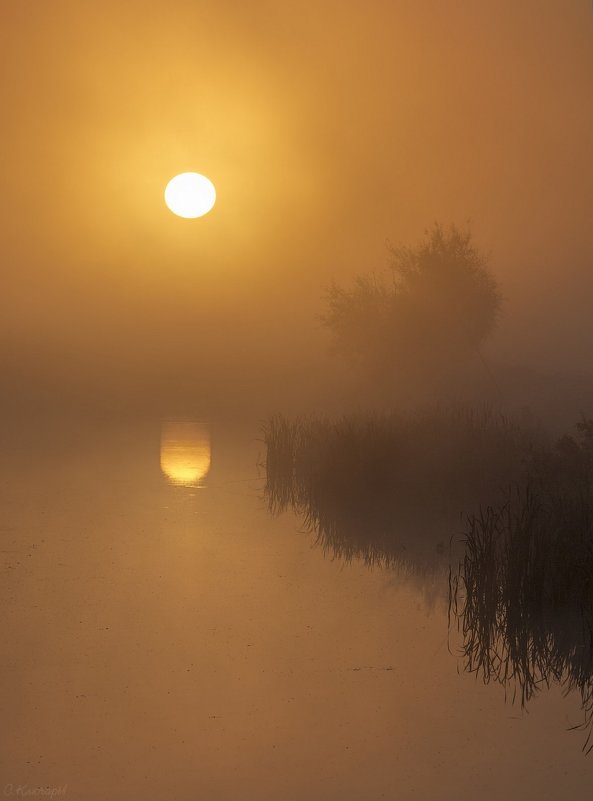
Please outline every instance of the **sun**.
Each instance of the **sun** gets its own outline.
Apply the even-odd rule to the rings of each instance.
[[[188,219],[192,219],[204,216],[213,208],[216,200],[216,191],[212,182],[206,176],[193,172],[187,172],[175,176],[168,183],[165,189],[164,196],[167,207],[176,215]]]

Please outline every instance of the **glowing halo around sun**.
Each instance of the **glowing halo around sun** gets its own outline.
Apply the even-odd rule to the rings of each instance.
[[[188,219],[193,219],[204,216],[213,208],[216,200],[216,191],[212,182],[206,176],[192,172],[187,172],[175,176],[168,183],[165,189],[164,196],[166,205],[175,215]]]

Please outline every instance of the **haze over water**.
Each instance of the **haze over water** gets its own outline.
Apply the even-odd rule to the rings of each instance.
[[[580,800],[591,787],[593,710],[593,372],[591,368],[593,260],[593,22],[590,2],[565,0],[300,3],[165,0],[6,2],[0,10],[1,187],[0,442],[0,794],[73,799],[367,800],[389,799]],[[206,175],[216,187],[216,205],[199,220],[175,218],[162,196],[171,177],[189,171]]]
[[[211,425],[212,467],[200,490],[172,484],[159,468],[160,427],[158,422],[115,427],[70,425],[64,421],[50,432],[31,425],[3,429],[2,470],[3,739],[1,773],[6,782],[67,789],[66,798],[175,798],[324,798],[524,798],[526,786],[532,798],[576,798],[590,777],[591,765],[581,754],[582,734],[566,730],[583,719],[576,699],[551,689],[526,713],[504,701],[504,691],[459,672],[459,660],[449,652],[445,581],[325,558],[292,514],[271,519],[262,500],[262,475],[255,465],[261,453],[256,429]]]

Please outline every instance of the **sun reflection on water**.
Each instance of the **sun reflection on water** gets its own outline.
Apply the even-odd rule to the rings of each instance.
[[[161,435],[160,460],[161,470],[171,484],[182,487],[201,487],[210,469],[211,461],[211,449],[209,428],[205,423],[168,421],[162,424]]]

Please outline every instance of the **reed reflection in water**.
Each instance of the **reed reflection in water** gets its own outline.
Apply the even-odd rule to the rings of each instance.
[[[593,422],[580,423],[581,441],[565,436],[552,448],[533,448],[534,433],[488,415],[439,413],[404,423],[395,418],[353,418],[340,421],[271,419],[264,430],[267,451],[265,492],[270,512],[277,514],[289,508],[300,514],[324,551],[345,560],[362,559],[368,565],[403,567],[419,578],[421,587],[427,577],[435,577],[447,596],[446,570],[449,569],[449,625],[456,623],[462,638],[461,653],[466,671],[479,675],[485,683],[497,681],[525,706],[541,689],[559,683],[566,692],[579,692],[585,717],[582,727],[589,730],[583,750],[592,750],[593,716]],[[468,525],[466,536],[449,546],[450,536]],[[450,561],[460,559],[457,569],[449,568]]]
[[[489,508],[471,519],[465,542],[465,554],[456,571],[452,571],[450,579],[450,624],[456,624],[461,636],[461,654],[466,671],[480,676],[485,683],[498,682],[524,707],[542,689],[558,683],[568,693],[574,690],[580,693],[584,719],[582,725],[574,727],[589,730],[582,750],[591,751],[593,725],[593,496],[579,491],[556,494],[549,489],[547,495],[535,494],[530,488],[514,491],[500,508]]]
[[[266,448],[266,496],[270,512],[276,515],[289,507],[302,516],[306,527],[316,533],[318,544],[328,553],[347,560],[359,558],[369,565],[404,565],[415,571],[426,571],[445,565],[451,536],[461,530],[461,514],[497,497],[501,483],[519,477],[527,433],[486,409],[432,409],[412,417],[358,415],[337,420],[289,419],[279,415],[270,419],[263,429]]]
[[[193,488],[202,487],[203,483],[209,472],[211,464],[211,446],[209,425],[193,421],[167,421],[162,424],[161,432],[160,461],[161,470],[171,484],[182,487]]]

